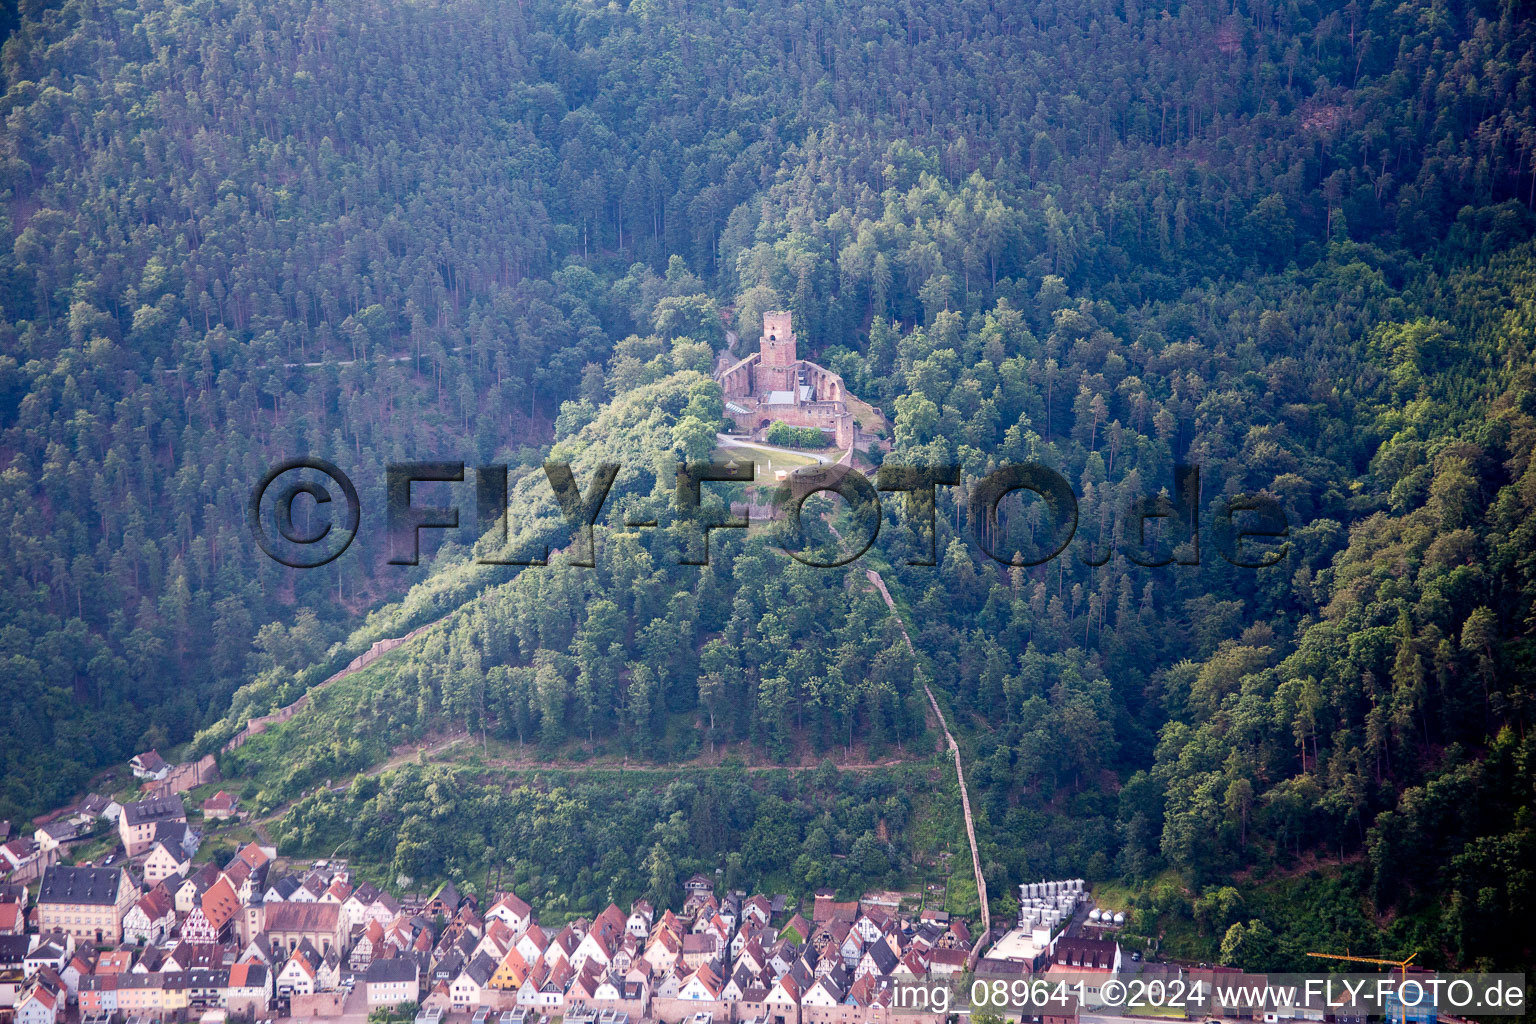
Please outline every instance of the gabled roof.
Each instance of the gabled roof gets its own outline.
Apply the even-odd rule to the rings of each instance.
[[[914,944],[934,946],[943,935],[946,929],[942,926],[934,922],[926,922],[919,927],[913,937]]]
[[[191,829],[185,821],[177,820],[162,820],[155,823],[153,837],[155,841],[171,843],[177,845],[186,845]]]
[[[0,967],[15,967],[23,964],[30,948],[31,936],[27,935],[0,935]]]
[[[205,917],[216,932],[222,929],[239,911],[241,907],[237,894],[227,879],[221,877],[202,894],[201,905]]]
[[[154,797],[144,800],[123,804],[123,815],[128,825],[133,826],[161,820],[185,820],[185,810],[181,798],[176,795]]]
[[[516,985],[520,986],[528,975],[529,969],[526,960],[514,946],[503,957],[498,967],[498,971],[505,971],[509,979]]]
[[[575,952],[580,943],[572,926],[568,924],[553,938],[552,943],[560,948],[568,957]]]
[[[593,921],[590,932],[615,936],[624,931],[627,923],[627,917],[616,904],[610,903]]]
[[[824,897],[819,892],[813,906],[813,922],[819,924],[834,920],[845,920],[850,922],[854,920],[858,913],[858,901],[838,902]]]
[[[498,965],[496,961],[486,954],[482,953],[474,958],[465,968],[463,973],[467,975],[480,987],[485,987],[494,973]]]
[[[311,978],[317,977],[318,965],[305,955],[302,950],[297,950],[290,957],[281,970],[279,974],[285,974],[294,969]]]
[[[838,972],[834,971],[819,978],[813,987],[820,987],[829,995],[834,1003],[841,1004],[846,996],[846,984],[836,976]]]
[[[546,957],[540,957],[534,964],[524,980],[524,985],[536,991],[542,989],[551,972],[553,965]]]
[[[172,862],[179,865],[188,863],[191,859],[181,844],[174,840],[156,839],[150,852],[160,851],[171,858]]]
[[[584,966],[582,970],[572,981],[567,993],[568,1002],[574,998],[594,998],[601,981],[602,969],[598,963],[589,960]]]
[[[35,982],[23,995],[20,1002],[25,1003],[33,1000],[51,1011],[58,1003],[58,991],[47,985]]]
[[[267,889],[278,896],[279,901],[285,901],[302,886],[300,880],[291,875],[286,875],[269,882]]]
[[[800,985],[791,972],[787,972],[776,981],[774,992],[782,990],[786,997],[795,1003],[799,1004],[802,990]]]
[[[714,953],[717,948],[717,938],[714,934],[702,933],[690,933],[684,936],[682,947],[683,955],[703,953]]]
[[[1118,948],[1115,940],[1062,936],[1056,943],[1053,959],[1057,964],[1104,969],[1112,968]]]
[[[262,962],[243,962],[231,966],[227,985],[231,988],[263,988],[267,985],[268,967]]]
[[[224,946],[216,943],[194,943],[182,940],[173,948],[168,957],[169,961],[173,962],[178,970],[219,967],[223,965],[226,951]],[[142,966],[149,962],[149,952],[157,947],[149,947],[140,961]],[[156,970],[157,965],[150,971]]]
[[[737,965],[736,969],[731,979],[736,985],[739,990],[743,991],[752,986],[757,979],[757,974],[746,964],[742,963]]]
[[[125,972],[131,968],[133,960],[133,952],[127,948],[102,952],[98,958],[95,968],[94,973],[98,975],[109,975]]]
[[[130,762],[133,766],[145,771],[157,772],[171,767],[155,749],[151,749],[143,753],[134,756]]]
[[[877,941],[869,945],[865,951],[865,955],[869,957],[878,975],[883,976],[888,975],[896,966],[900,960],[887,943]]]
[[[462,951],[456,948],[450,948],[447,953],[438,959],[432,971],[433,976],[446,979],[455,978],[464,968],[466,959]]]
[[[283,901],[266,906],[266,930],[270,932],[297,932],[334,933],[338,925],[340,908],[338,904]]]
[[[372,960],[369,965],[365,974],[365,982],[370,983],[395,983],[416,981],[419,977],[419,966],[413,957],[393,957]]]
[[[967,950],[956,948],[934,948],[929,957],[930,967],[935,964],[954,967],[963,968],[967,961],[969,954]]]
[[[74,822],[61,818],[41,826],[40,830],[54,840],[65,840],[74,838],[77,832]]]
[[[533,910],[525,900],[510,892],[502,895],[487,912],[486,917],[495,916],[497,909],[504,909],[519,919],[527,919]]]
[[[540,987],[541,992],[563,992],[574,973],[573,969],[569,960],[561,960],[560,962],[552,966]]]
[[[797,941],[804,941],[812,935],[814,929],[797,911],[784,926],[780,934],[787,937],[792,937]]]
[[[222,873],[232,886],[239,887],[251,877],[252,869],[249,863],[238,857],[233,857],[225,866]]]
[[[461,901],[460,894],[450,881],[445,881],[440,884],[429,898],[428,902],[438,901],[447,909],[450,914],[456,911]]]
[[[824,935],[830,940],[833,945],[841,946],[852,930],[851,922],[846,919],[830,919],[817,928],[816,934],[812,938],[812,942]]]
[[[487,941],[496,947],[498,956],[503,955],[515,940],[516,932],[504,921],[499,918],[490,918],[485,928],[481,941]]]
[[[252,936],[250,941],[240,953],[240,962],[260,962],[269,965],[272,961],[272,944],[269,936],[264,931]]]
[[[217,867],[211,863],[205,863],[176,885],[178,890],[190,884],[199,895],[204,892],[218,880],[219,874]]]
[[[26,955],[28,960],[47,962],[54,961],[62,961],[66,953],[64,947],[57,942],[50,940],[41,942]]]
[[[718,999],[725,983],[709,964],[705,963],[699,966],[690,976],[689,981],[696,981],[704,987],[710,994],[712,998]]]
[[[307,957],[312,965],[318,969],[324,962],[324,957],[307,935],[300,942],[294,951]]]
[[[174,913],[174,903],[172,897],[162,884],[156,886],[138,900],[136,906],[151,922],[159,921],[167,915]]]

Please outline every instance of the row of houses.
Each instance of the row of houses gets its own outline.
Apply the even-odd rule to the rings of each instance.
[[[81,1020],[94,1015],[141,1016],[162,1021],[197,1015],[209,1009],[223,1008],[238,1016],[253,1017],[268,1010],[274,990],[268,965],[257,962],[224,964],[221,956],[208,950],[175,949],[152,968],[136,961],[131,951],[104,951],[76,942],[69,936],[32,934],[0,937],[0,1010],[10,1008],[18,1024],[57,1024],[69,1003],[77,1003]]]
[[[402,916],[387,927],[371,922],[352,951],[351,963],[363,971],[368,1002],[376,1006],[402,1001],[405,992],[427,1010],[483,1010],[507,1013],[581,1015],[586,1013],[665,1021],[761,1019],[766,1024],[842,1024],[887,1020],[896,981],[963,971],[971,939],[964,923],[935,912],[913,922],[888,908],[856,901],[837,903],[829,892],[817,895],[811,918],[785,911],[784,898],[734,893],[716,899],[708,878],[695,878],[681,912],[665,910],[659,916],[642,900],[625,912],[612,904],[596,917],[547,931],[534,920],[529,905],[514,894],[502,894],[481,914],[474,901],[463,901],[429,950],[424,947],[425,919]]]
[[[127,862],[110,866],[50,866],[41,877],[35,905],[29,906],[27,886],[0,884],[0,944],[0,1012],[11,1009],[29,1024],[52,1024],[68,1002],[78,1000],[82,1019],[101,1014],[169,1021],[217,1007],[247,1018],[269,1009],[281,983],[307,973],[308,980],[288,987],[304,991],[340,988],[349,927],[373,914],[391,920],[390,897],[367,886],[354,889],[342,873],[327,872],[315,877],[272,876],[274,850],[249,843],[222,866],[207,864],[187,873],[157,873],[152,865],[170,826],[186,827],[156,810],[156,839],[149,853],[132,862],[145,876],[137,880]]]
[[[21,906],[12,919],[35,926],[11,952],[22,954],[12,1006],[28,1010],[25,1024],[55,1024],[57,1009],[75,999],[82,1014],[177,1020],[214,1007],[245,1016],[302,1005],[317,1016],[339,1011],[346,994],[360,984],[370,1007],[416,1002],[428,1007],[565,1014],[610,1011],[638,1020],[763,1018],[765,1024],[843,1024],[885,1020],[897,980],[963,970],[972,939],[964,923],[933,912],[911,920],[881,900],[838,902],[830,891],[818,894],[807,915],[789,910],[785,898],[736,892],[717,896],[707,875],[688,879],[683,907],[657,914],[644,900],[546,930],[528,903],[513,893],[500,893],[485,906],[445,883],[429,895],[396,899],[335,864],[287,874],[276,869],[276,850],[248,843],[224,864],[192,865],[185,809],[176,795],[122,804],[116,818],[130,861],[99,866],[50,865],[43,873],[35,907]]]

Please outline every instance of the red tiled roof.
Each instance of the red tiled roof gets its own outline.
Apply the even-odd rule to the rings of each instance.
[[[233,888],[227,879],[222,877],[202,895],[201,905],[205,916],[215,931],[222,929],[235,915],[240,909],[239,900]]]

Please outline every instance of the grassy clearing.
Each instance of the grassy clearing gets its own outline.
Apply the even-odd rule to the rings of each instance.
[[[754,447],[732,447],[719,447],[714,454],[715,460],[724,462],[735,461],[739,463],[750,461],[756,465],[755,475],[758,484],[771,486],[775,481],[775,471],[780,470],[791,472],[802,467],[817,464],[817,459],[812,455]],[[830,449],[826,454],[835,457],[835,453]]]
[[[890,435],[890,426],[886,419],[869,404],[859,399],[848,396],[847,403],[856,423],[866,432],[887,439]]]

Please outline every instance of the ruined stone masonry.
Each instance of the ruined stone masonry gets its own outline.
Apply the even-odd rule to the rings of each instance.
[[[845,384],[841,376],[815,363],[797,358],[796,343],[789,311],[764,312],[760,350],[716,374],[724,393],[726,415],[744,432],[754,434],[776,421],[797,427],[815,427],[832,432],[836,447],[853,448],[856,433]]]

